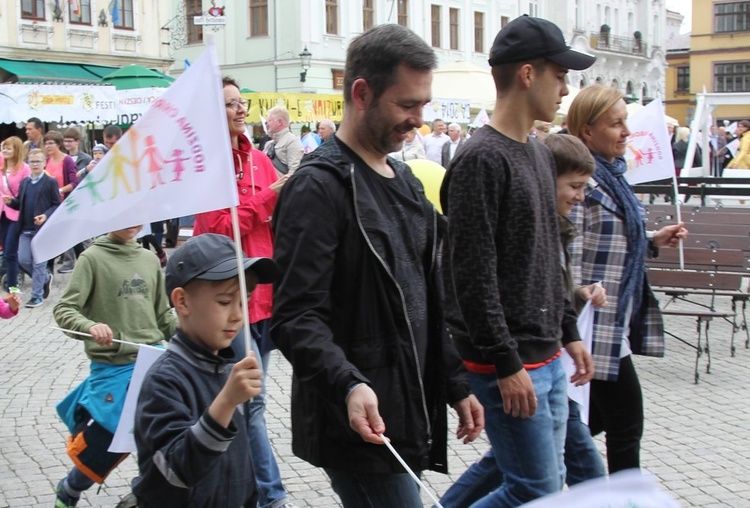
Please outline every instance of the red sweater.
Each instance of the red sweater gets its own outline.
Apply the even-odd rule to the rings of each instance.
[[[253,148],[246,136],[239,135],[239,149],[233,149],[233,155],[239,195],[238,214],[242,248],[247,257],[273,257],[273,242],[270,222],[278,196],[269,186],[278,179],[274,166],[268,157],[262,152]],[[222,234],[233,238],[230,209],[223,209],[196,215],[194,235],[209,233]],[[272,284],[257,285],[249,302],[249,318],[251,324],[271,317],[272,309]]]

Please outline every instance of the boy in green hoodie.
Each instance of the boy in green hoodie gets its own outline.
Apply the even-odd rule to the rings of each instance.
[[[164,279],[158,258],[134,241],[142,226],[137,226],[111,232],[95,241],[80,256],[64,294],[54,309],[54,317],[58,325],[64,329],[91,334],[91,339],[84,339],[84,349],[91,362],[91,374],[58,405],[56,410],[71,432],[68,442],[68,453],[75,465],[68,475],[57,484],[56,508],[75,507],[82,493],[96,482],[102,483],[107,476],[128,454],[107,452],[118,423],[139,348],[119,341],[157,345],[173,335],[176,327],[176,318],[169,306]],[[70,334],[71,338],[82,339],[79,335]]]

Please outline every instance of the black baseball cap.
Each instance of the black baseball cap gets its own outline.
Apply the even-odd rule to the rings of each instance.
[[[578,70],[585,70],[595,63],[596,56],[573,49],[566,43],[562,31],[553,23],[547,20],[524,15],[513,20],[500,30],[495,39],[491,48],[489,62],[490,66],[534,60],[538,58],[545,58],[567,69]]]
[[[208,233],[193,237],[188,240],[172,254],[167,263],[165,276],[167,292],[170,296],[175,288],[185,286],[194,279],[214,281],[226,280],[238,275],[238,266],[235,248],[233,240],[224,235]],[[280,270],[277,265],[272,259],[262,257],[248,258],[243,255],[243,266],[245,271],[252,270],[261,284],[274,282],[280,277]]]

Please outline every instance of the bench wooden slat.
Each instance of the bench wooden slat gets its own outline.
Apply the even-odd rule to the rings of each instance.
[[[648,273],[648,278],[651,285],[663,288],[682,288],[716,290],[738,290],[741,288],[742,274],[718,272],[719,273],[695,271],[695,272],[675,270],[664,270],[649,268]]]
[[[746,273],[750,272],[750,267],[748,264],[748,255],[744,252],[740,250],[721,249],[717,250],[687,248],[683,249],[684,257],[685,269],[690,270],[725,271],[741,273]],[[648,259],[648,266],[656,268],[666,268],[679,269],[679,249],[661,249],[658,258]]]
[[[702,290],[691,290],[671,288],[664,288],[654,287],[654,291],[661,292],[669,296],[684,296],[688,295],[705,296],[728,297],[741,301],[750,300],[750,293],[743,291],[728,291],[722,290],[718,291]]]
[[[706,310],[707,311],[697,310],[684,310],[671,310],[661,310],[661,313],[665,315],[688,317],[713,318],[728,318],[734,316],[734,313],[728,313],[718,312]]]
[[[735,250],[750,251],[750,237],[745,237],[725,235],[712,235],[690,234],[684,241],[684,247],[689,248],[722,250],[726,249]]]

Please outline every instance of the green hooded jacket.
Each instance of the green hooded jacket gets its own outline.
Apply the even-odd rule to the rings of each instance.
[[[107,324],[113,331],[116,339],[132,342],[153,345],[170,338],[176,329],[176,317],[169,307],[164,278],[158,258],[135,242],[121,243],[104,235],[96,240],[80,256],[64,294],[54,309],[54,318],[61,328],[88,333],[90,328],[97,323]],[[70,334],[72,338],[84,340],[86,354],[93,361],[118,365],[133,363],[136,359],[138,347],[115,342],[110,346],[100,346],[92,339]]]

